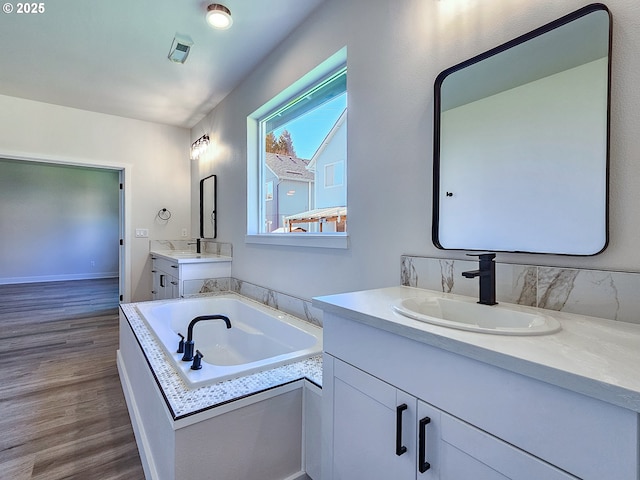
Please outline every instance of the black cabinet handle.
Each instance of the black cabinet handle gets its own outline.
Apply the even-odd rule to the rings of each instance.
[[[407,447],[402,445],[402,413],[409,407],[404,403],[396,407],[396,455],[399,456],[407,452]]]
[[[160,287],[165,287],[165,275],[161,274],[160,277]]]
[[[424,473],[431,467],[429,462],[426,461],[426,427],[431,421],[429,417],[423,417],[419,422],[419,450],[418,469],[420,473]]]

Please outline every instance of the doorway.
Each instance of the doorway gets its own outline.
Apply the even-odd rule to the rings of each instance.
[[[0,223],[3,237],[0,243],[0,259],[4,267],[0,277],[0,284],[27,283],[87,279],[118,278],[120,302],[128,298],[125,271],[127,254],[124,244],[125,232],[125,168],[109,167],[27,159],[0,158]]]

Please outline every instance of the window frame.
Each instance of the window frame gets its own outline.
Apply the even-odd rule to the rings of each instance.
[[[245,242],[254,244],[345,249],[349,247],[348,232],[314,233],[262,233],[260,222],[264,217],[266,201],[263,201],[266,188],[264,174],[266,168],[264,147],[261,142],[265,135],[263,120],[306,91],[310,90],[332,76],[339,71],[347,68],[345,47],[327,60],[247,117],[247,226]],[[348,174],[344,170],[343,179]]]

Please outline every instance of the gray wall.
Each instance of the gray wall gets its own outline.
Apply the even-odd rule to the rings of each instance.
[[[0,266],[0,283],[12,283],[89,278],[117,277],[119,252],[119,173],[115,170],[79,167],[0,159]]]
[[[191,130],[192,141],[207,131],[217,147],[201,158],[192,172],[192,186],[209,173],[216,173],[222,181],[217,204],[220,212],[219,241],[234,243],[232,274],[236,278],[302,298],[338,292],[397,285],[400,277],[400,258],[402,254],[465,259],[464,251],[438,251],[431,242],[433,95],[434,80],[441,71],[590,3],[586,0],[399,0],[327,0],[202,121]],[[247,116],[304,76],[317,65],[346,45],[348,70],[348,249],[269,246],[246,243],[247,219]],[[640,137],[637,132],[640,108],[640,58],[638,54],[640,3],[636,0],[608,0],[613,17],[613,48],[611,141],[610,244],[603,254],[592,257],[569,257],[549,255],[500,254],[500,262],[582,268],[640,271],[638,244],[640,237]],[[389,162],[393,163],[393,175],[389,175]]]

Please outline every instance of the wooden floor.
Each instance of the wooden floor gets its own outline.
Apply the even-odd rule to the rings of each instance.
[[[118,344],[117,279],[94,280],[14,285],[0,285],[0,479],[21,480],[33,479],[136,480],[144,477],[116,368],[116,351]]]

